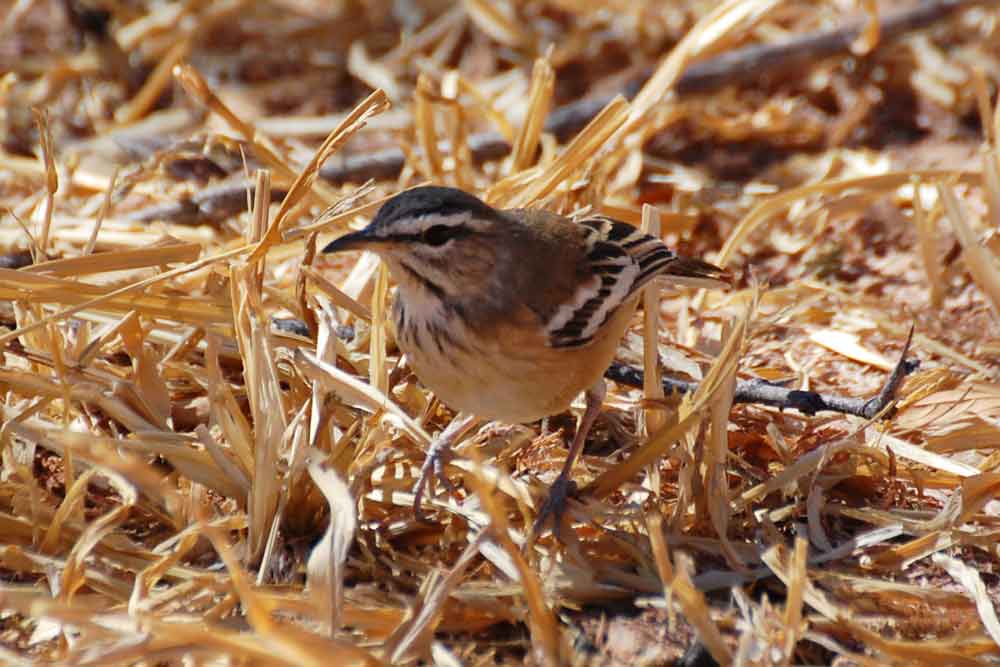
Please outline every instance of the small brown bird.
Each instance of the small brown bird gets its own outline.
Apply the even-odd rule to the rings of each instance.
[[[405,191],[387,201],[367,228],[339,237],[323,251],[368,250],[380,255],[398,286],[392,311],[397,341],[420,381],[459,414],[432,445],[415,488],[414,508],[419,517],[423,491],[434,474],[450,489],[443,467],[451,457],[451,445],[482,418],[520,424],[565,411],[580,393],[585,391],[586,407],[564,465],[535,523],[536,531],[550,514],[555,515],[555,531],[571,488],[570,473],[605,397],[604,373],[614,357],[644,287],[660,275],[682,284],[716,288],[727,283],[726,272],[709,263],[676,255],[659,240],[623,223],[598,215],[575,221],[543,210],[497,210],[462,190],[444,187],[420,187]]]

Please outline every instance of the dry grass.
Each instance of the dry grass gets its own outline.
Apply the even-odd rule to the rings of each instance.
[[[745,44],[772,42],[844,21],[843,4],[760,1],[462,3],[308,2],[113,3],[108,24],[84,4],[26,0],[3,8],[0,72],[0,255],[0,662],[11,665],[666,664],[696,637],[725,664],[983,665],[999,660],[1000,532],[1000,149],[1000,12],[984,3],[919,34],[884,45],[872,20],[846,54],[697,97],[670,93],[687,65]],[[620,356],[634,365],[704,380],[690,398],[614,387],[576,476],[582,489],[562,545],[548,536],[526,545],[532,519],[565,455],[564,415],[543,425],[486,425],[465,442],[450,472],[460,491],[428,499],[431,524],[415,521],[410,490],[429,441],[452,417],[400,361],[386,317],[391,284],[371,256],[331,259],[316,252],[333,236],[363,224],[391,193],[428,181],[457,184],[504,206],[543,205],[566,213],[599,210],[660,233],[670,244],[734,268],[744,279],[729,293],[648,294]],[[921,370],[906,380],[894,418],[875,422],[828,414],[812,417],[731,403],[736,378],[757,377],[848,396],[874,394],[913,323]],[[548,111],[591,91],[614,94],[632,72],[653,72],[632,102],[619,96],[564,145],[542,129]],[[329,155],[363,155],[396,144],[408,155],[399,180],[333,186],[317,176]],[[217,213],[202,195],[221,183],[256,183],[238,214]],[[494,129],[513,145],[510,157],[479,165],[467,138]],[[908,4],[859,2],[867,17]]]

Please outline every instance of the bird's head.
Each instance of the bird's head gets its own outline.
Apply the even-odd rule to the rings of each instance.
[[[474,196],[454,188],[427,186],[401,192],[387,201],[367,227],[340,237],[328,244],[323,251],[328,253],[352,250],[366,250],[377,253],[388,265],[394,279],[405,289],[427,290],[439,296],[473,298],[486,292],[502,273],[502,267],[510,262],[502,250],[511,244],[498,241],[517,234],[518,225],[500,211],[494,209]]]

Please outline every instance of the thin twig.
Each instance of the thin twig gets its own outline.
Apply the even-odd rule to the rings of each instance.
[[[894,399],[902,380],[919,367],[919,360],[907,358],[913,334],[912,325],[899,360],[877,396],[870,398],[854,398],[826,395],[816,392],[792,389],[762,380],[754,380],[738,382],[733,403],[758,404],[767,405],[784,409],[795,409],[807,415],[814,415],[819,412],[826,411],[854,415],[867,419],[871,419],[882,413]],[[643,374],[640,370],[615,361],[605,373],[605,378],[626,386],[643,389]],[[698,383],[670,378],[663,378],[663,386],[666,393],[689,393],[697,389]]]
[[[912,325],[898,362],[877,396],[870,398],[854,398],[826,395],[810,391],[791,389],[762,380],[754,380],[739,382],[735,391],[734,403],[767,405],[784,409],[795,409],[809,416],[825,411],[854,415],[867,419],[872,419],[884,411],[895,398],[896,393],[904,378],[919,367],[919,359],[907,359],[914,331]],[[614,362],[605,373],[604,377],[617,383],[637,389],[643,389],[644,372],[621,362]],[[308,338],[311,334],[308,327],[301,319],[273,319],[272,324],[277,330]],[[700,383],[664,377],[661,384],[667,394],[682,394],[694,392]]]
[[[763,73],[771,74],[793,70],[803,72],[809,64],[833,55],[847,53],[866,23],[867,19],[853,21],[838,29],[811,33],[777,44],[753,45],[731,51],[691,65],[678,82],[676,92],[682,96],[708,92],[726,85],[758,80]],[[197,192],[190,199],[147,207],[133,212],[126,217],[133,221],[169,220],[193,223],[224,219],[243,210],[248,183],[244,179],[234,179]],[[356,183],[397,178],[407,158],[399,148],[391,147],[362,154],[335,156],[320,169],[320,177],[333,184]],[[888,14],[880,19],[880,46],[949,17],[960,11],[988,0],[936,0],[923,2],[916,7]],[[544,130],[564,142],[594,118],[615,95],[579,100],[555,109],[546,119]],[[467,141],[472,160],[478,164],[501,159],[510,153],[512,146],[499,134],[492,131],[471,135]],[[624,94],[631,99],[652,72],[646,69],[625,86]],[[450,152],[450,144],[443,142],[438,147],[443,152]],[[272,199],[281,199],[285,192],[274,190]]]

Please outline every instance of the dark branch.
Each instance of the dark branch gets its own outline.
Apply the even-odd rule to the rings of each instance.
[[[252,199],[255,186],[244,178],[240,177],[235,179],[229,179],[217,184],[196,190],[190,197],[153,205],[136,210],[123,216],[128,220],[135,222],[149,222],[157,220],[169,220],[181,224],[201,224],[211,221],[220,221],[247,209],[248,188]],[[286,189],[275,186],[271,190],[272,200],[279,200],[285,196]]]
[[[823,58],[848,52],[864,28],[866,20],[856,20],[839,29],[815,32],[777,44],[753,45],[727,52],[689,66],[677,83],[676,91],[681,96],[708,92],[732,84],[758,81],[762,73],[774,74],[802,68]],[[322,177],[334,183],[361,182],[370,179],[383,180],[397,177],[405,162],[405,156],[399,148],[389,148],[370,155],[350,156],[329,161],[321,170]],[[922,3],[917,7],[892,13],[880,18],[880,46],[908,33],[924,28],[985,0],[938,0]],[[554,110],[547,119],[543,129],[565,142],[598,114],[615,96],[610,96],[579,100]],[[479,163],[499,159],[509,154],[511,148],[498,133],[486,132],[469,137],[469,147],[473,160]],[[647,69],[627,85],[623,92],[631,99],[652,74],[652,69]],[[444,143],[440,146],[444,152],[450,151],[450,144]]]
[[[877,396],[869,399],[825,395],[815,392],[791,389],[762,380],[738,381],[733,403],[763,404],[784,409],[795,409],[807,415],[812,415],[824,411],[855,415],[869,420],[880,414],[891,404],[903,379],[919,367],[919,360],[907,358],[913,334],[912,326],[897,364]],[[624,385],[641,389],[643,385],[643,372],[627,365],[616,362],[605,373],[605,378]],[[694,392],[699,383],[667,378],[663,378],[664,391],[672,394]]]
[[[852,45],[866,28],[867,18],[853,21],[838,29],[814,32],[776,44],[752,45],[721,54],[708,60],[692,64],[678,83],[678,93],[683,94],[704,92],[733,83],[750,83],[758,81],[763,71],[769,74],[799,71],[822,58],[849,53]],[[987,0],[923,0],[917,6],[879,16],[879,45],[887,44],[911,32],[925,28],[962,10],[983,3]]]
[[[864,21],[854,21],[839,29],[812,33],[777,44],[748,46],[690,65],[677,84],[677,93],[681,96],[708,92],[729,84],[757,81],[762,73],[784,72],[805,67],[823,58],[848,52],[864,26]],[[127,219],[138,221],[161,219],[198,222],[223,219],[244,210],[248,184],[241,178],[197,192],[191,199],[149,207],[132,212]],[[369,153],[334,157],[321,168],[320,177],[337,184],[397,178],[406,159],[401,149],[392,147]],[[917,7],[892,13],[880,19],[881,45],[911,32],[927,27],[964,9],[988,0],[935,0],[920,3]],[[545,131],[553,134],[561,141],[566,141],[589,122],[613,97],[609,96],[578,100],[552,111],[545,122]],[[486,132],[469,136],[468,144],[472,158],[477,164],[501,159],[510,153],[511,146],[496,132]],[[635,95],[652,72],[647,69],[628,84],[623,92],[630,98]],[[442,142],[441,151],[450,152],[450,144]],[[284,193],[276,190],[272,194],[272,199],[279,199]]]

